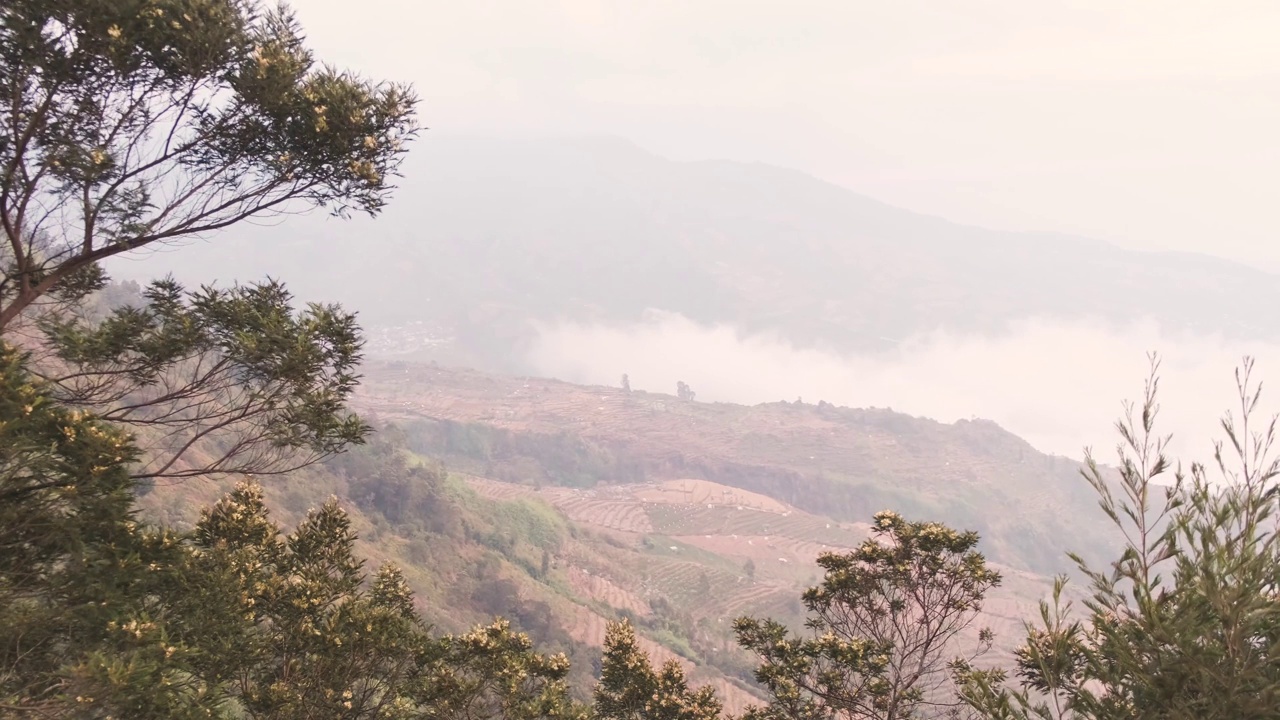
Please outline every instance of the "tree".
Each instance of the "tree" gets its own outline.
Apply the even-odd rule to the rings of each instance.
[[[965,699],[980,717],[1005,719],[1220,718],[1272,718],[1280,701],[1280,540],[1277,536],[1275,482],[1280,465],[1270,452],[1276,436],[1276,421],[1255,425],[1261,387],[1251,384],[1252,361],[1247,359],[1236,374],[1240,415],[1226,414],[1222,424],[1227,441],[1215,446],[1216,481],[1200,463],[1184,471],[1172,465],[1164,453],[1168,438],[1156,432],[1159,363],[1154,357],[1141,408],[1130,406],[1117,426],[1120,433],[1118,482],[1106,475],[1089,456],[1086,473],[1106,517],[1124,533],[1126,547],[1108,570],[1097,570],[1075,559],[1091,585],[1080,615],[1064,597],[1066,579],[1058,579],[1052,599],[1041,603],[1039,623],[1028,624],[1026,642],[1017,650],[1013,687],[1005,670],[959,667]]]
[[[625,393],[631,393],[631,387],[628,374],[623,373],[621,381],[621,387]]]
[[[748,558],[743,565],[743,570],[747,577],[751,579],[755,579],[756,565],[752,559]]]
[[[336,306],[313,305],[297,313],[279,282],[189,292],[168,279],[151,284],[136,303],[102,315],[83,312],[91,294],[107,286],[98,261],[140,247],[206,235],[250,218],[317,207],[376,214],[387,200],[408,140],[416,134],[413,93],[405,86],[371,82],[315,63],[288,8],[265,11],[253,0],[17,0],[0,7],[0,217],[7,241],[0,244],[0,332],[41,353],[34,366],[52,385],[56,399],[136,432],[146,449],[133,475],[148,480],[232,473],[275,474],[305,466],[362,440],[369,428],[346,409],[363,343],[353,317]],[[38,302],[43,312],[24,314]]]
[[[132,481],[127,466],[138,452],[125,434],[89,414],[62,407],[26,369],[27,356],[0,341],[0,712],[3,716],[181,718],[217,717],[221,696],[205,679],[206,638],[232,636],[240,621],[203,602],[219,578],[204,578],[177,533],[143,525],[134,519]]]
[[[977,533],[956,531],[935,522],[909,522],[892,511],[876,513],[872,529],[874,536],[848,554],[825,553],[817,561],[826,570],[822,583],[804,593],[812,637],[795,639],[781,622],[743,617],[734,622],[739,643],[762,658],[756,676],[772,698],[769,707],[752,709],[751,718],[818,720],[833,717],[902,720],[958,704],[945,692],[949,678],[948,665],[957,651],[956,641],[980,613],[985,593],[1001,581],[976,549]],[[982,628],[971,658],[991,647],[991,631]]]
[[[6,717],[251,718],[336,717],[354,720],[465,717],[511,720],[583,720],[582,708],[570,700],[564,678],[569,669],[567,658],[535,653],[528,638],[499,623],[463,636],[432,637],[414,609],[413,597],[398,569],[384,565],[369,579],[353,553],[355,537],[345,512],[332,500],[313,512],[287,536],[270,518],[260,486],[246,481],[204,513],[194,532],[184,535],[138,521],[130,465],[138,453],[126,433],[82,410],[64,407],[26,368],[29,355],[0,342],[0,714]]]
[[[59,403],[93,412],[103,420],[137,433],[148,449],[132,474],[140,480],[174,479],[213,474],[280,474],[303,467],[364,439],[370,428],[345,407],[355,387],[363,342],[353,316],[334,306],[313,304],[300,313],[293,310],[288,292],[275,281],[222,290],[206,287],[191,293],[170,279],[152,283],[143,291],[144,304],[117,308],[95,323],[76,313],[44,316],[38,323],[44,335],[36,367]]]
[[[224,598],[247,620],[244,630],[226,641],[226,665],[219,674],[227,677],[247,715],[254,718],[350,717],[373,716],[365,706],[393,704],[401,696],[417,649],[426,637],[418,630],[403,582],[394,570],[386,569],[375,583],[377,602],[360,593],[363,576],[360,563],[351,555],[355,539],[346,516],[332,500],[310,514],[294,532],[283,538],[267,512],[259,485],[243,483],[203,514],[194,532],[194,543],[211,567],[234,579]]]
[[[696,393],[692,390],[690,386],[682,381],[678,381],[677,386],[677,397],[681,400],[692,402],[696,396]]]
[[[587,720],[586,709],[571,699],[566,679],[571,665],[564,654],[545,655],[535,651],[527,634],[513,631],[508,621],[499,618],[489,625],[478,627],[463,635],[443,637],[430,651],[414,698],[423,712],[418,717],[443,720],[457,718],[472,720]]]
[[[601,720],[716,720],[721,710],[721,704],[712,688],[708,686],[695,690],[689,688],[683,670],[676,660],[668,661],[660,670],[654,671],[647,654],[640,649],[633,627],[626,620],[608,625],[600,680],[595,690],[595,717]]]
[[[570,668],[566,656],[535,653],[527,635],[513,631],[504,619],[457,636],[432,637],[414,609],[414,599],[400,571],[389,564],[378,569],[370,584],[353,552],[355,537],[346,514],[333,499],[312,513],[286,537],[270,519],[260,485],[245,482],[204,514],[192,537],[212,575],[230,578],[220,598],[229,603],[235,616],[245,618],[247,631],[208,641],[222,649],[226,664],[217,671],[234,703],[250,718],[470,718],[474,720],[585,720],[582,708],[570,699],[565,678]]]
[[[315,62],[288,8],[264,10],[253,0],[12,0],[0,6],[0,222],[6,235],[0,265],[0,332],[5,332],[24,310],[60,289],[80,294],[102,283],[97,263],[112,256],[151,245],[206,235],[248,219],[320,206],[341,214],[357,211],[376,214],[387,200],[408,139],[415,135],[414,96],[407,86],[371,82]]]

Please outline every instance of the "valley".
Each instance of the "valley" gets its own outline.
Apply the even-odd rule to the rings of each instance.
[[[1280,353],[1280,251],[1275,250],[1269,83],[1280,14],[1204,7],[1157,12],[1105,3],[1032,4],[804,3],[359,3],[234,0],[17,0],[0,8],[0,547],[0,719],[349,720],[951,720],[1272,719],[1280,702],[1280,461],[1273,443],[1280,429],[1254,363]]]

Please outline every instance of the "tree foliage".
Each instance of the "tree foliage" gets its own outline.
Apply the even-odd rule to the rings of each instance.
[[[395,709],[412,707],[410,696],[417,658],[429,640],[415,613],[410,594],[398,570],[389,566],[380,569],[367,592],[361,564],[353,555],[355,537],[346,514],[332,501],[313,511],[290,535],[283,536],[269,518],[259,486],[244,483],[204,514],[193,535],[194,551],[213,575],[230,579],[221,597],[226,615],[243,618],[245,623],[217,641],[227,661],[217,674],[232,690],[247,716],[255,718],[395,717]]]
[[[312,305],[296,313],[284,288],[276,282],[188,292],[168,279],[151,284],[141,302],[92,319],[80,311],[90,294],[107,285],[99,261],[128,250],[205,235],[248,219],[318,207],[375,214],[386,203],[408,140],[416,134],[413,93],[407,86],[372,82],[315,62],[287,6],[265,9],[255,0],[18,0],[0,5],[0,227],[0,334],[41,353],[38,372],[53,383],[56,398],[138,434],[143,452],[135,476],[149,480],[221,473],[277,474],[306,465],[361,439],[368,429],[345,409],[362,343],[353,316],[334,306]],[[23,313],[39,300],[44,312]]]
[[[170,279],[153,282],[142,292],[144,302],[115,309],[97,322],[75,313],[44,316],[39,323],[43,333],[38,368],[60,403],[91,411],[102,419],[139,434],[147,449],[133,475],[141,479],[174,479],[219,473],[272,474],[294,470],[363,440],[369,428],[346,409],[346,402],[355,387],[363,342],[353,316],[335,306],[314,304],[297,313],[285,288],[275,281],[220,289],[206,287],[190,292]]]
[[[93,284],[93,265],[113,255],[154,244],[203,235],[253,217],[317,206],[375,213],[384,205],[404,151],[403,143],[415,133],[413,92],[406,86],[371,82],[315,62],[288,8],[265,10],[253,0],[13,0],[0,5],[0,218],[5,234],[0,293],[0,332],[26,308],[61,284]]]
[[[600,680],[594,692],[594,716],[600,720],[716,720],[721,710],[721,704],[712,688],[707,686],[695,690],[689,687],[682,668],[676,660],[670,660],[659,669],[654,669],[647,654],[640,648],[633,627],[625,620],[611,625],[607,628]]]
[[[191,559],[174,532],[144,526],[134,519],[132,485],[127,466],[137,452],[127,436],[83,411],[61,407],[42,384],[25,370],[25,355],[0,342],[0,703],[6,715],[23,713],[65,717],[204,717],[217,708],[218,699],[189,663],[202,655],[189,644],[216,626],[212,616],[196,616],[189,605],[176,599],[203,585],[193,581]]]
[[[419,701],[426,711],[421,716],[427,718],[478,720],[585,720],[588,711],[571,699],[566,678],[570,669],[568,659],[563,654],[547,655],[536,652],[527,634],[513,631],[508,621],[499,619],[487,626],[478,627],[466,634],[446,637],[435,647],[421,683]]]
[[[848,554],[825,553],[817,560],[825,572],[822,584],[804,593],[812,637],[792,637],[787,628],[777,621],[740,618],[734,624],[741,645],[762,657],[756,677],[772,698],[768,707],[752,709],[751,718],[822,720],[833,717],[899,720],[937,712],[955,703],[946,690],[959,634],[971,625],[981,610],[984,594],[1002,580],[976,549],[977,533],[958,532],[936,522],[909,522],[892,511],[877,512],[872,527],[873,537]],[[983,653],[991,644],[990,631],[981,630],[973,655]]]
[[[1117,424],[1120,434],[1118,483],[1113,484],[1091,459],[1087,477],[1099,494],[1103,513],[1124,532],[1127,542],[1121,556],[1104,571],[1077,560],[1091,585],[1081,614],[1064,597],[1065,580],[1060,580],[1051,601],[1042,603],[1040,623],[1028,625],[1026,641],[1017,652],[1013,687],[1003,669],[967,670],[965,699],[984,718],[1111,718],[1272,718],[1280,701],[1280,604],[1276,598],[1280,573],[1280,541],[1277,537],[1275,478],[1280,466],[1271,453],[1276,431],[1275,420],[1256,426],[1260,388],[1251,383],[1252,361],[1246,360],[1237,374],[1239,415],[1226,414],[1222,426],[1228,441],[1216,444],[1215,463],[1220,477],[1215,481],[1201,464],[1175,469],[1164,453],[1168,438],[1157,434],[1158,362],[1154,361],[1142,404]]]
[[[441,464],[408,463],[403,431],[394,425],[384,425],[369,437],[368,443],[326,460],[326,465],[347,479],[349,496],[366,512],[376,512],[402,531],[423,530],[448,534],[451,527],[458,523],[460,512],[444,489],[446,473]]]
[[[536,653],[527,635],[513,631],[504,619],[458,636],[432,637],[415,610],[412,594],[398,568],[382,566],[369,584],[353,553],[355,537],[346,514],[333,500],[312,512],[294,532],[284,537],[270,520],[260,487],[244,483],[205,514],[194,532],[195,547],[217,575],[234,577],[228,597],[233,598],[233,614],[245,617],[249,631],[229,638],[231,664],[223,675],[246,715],[257,718],[467,718],[471,720],[578,720],[584,711],[569,698],[567,657]]]
[[[220,717],[455,718],[522,720],[582,717],[583,709],[568,698],[566,657],[536,653],[528,637],[501,621],[460,636],[434,637],[418,615],[406,582],[396,567],[383,566],[370,579],[353,553],[355,537],[346,513],[333,500],[315,510],[287,536],[270,518],[259,486],[244,482],[206,512],[189,535],[149,526],[136,518],[129,465],[136,451],[127,436],[91,414],[59,404],[45,385],[25,370],[26,355],[5,344],[0,353],[0,626],[0,708],[6,716],[170,718]]]

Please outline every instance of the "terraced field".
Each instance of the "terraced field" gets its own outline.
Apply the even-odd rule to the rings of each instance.
[[[759,511],[737,506],[685,505],[652,505],[647,508],[655,531],[675,535],[698,533],[724,535],[778,535],[800,538],[837,547],[854,547],[866,537],[868,525],[863,524],[841,523],[807,514],[794,509],[780,513]]]
[[[744,578],[740,575],[694,561],[679,560],[663,557],[648,557],[641,580],[643,587],[650,592],[659,594],[681,607],[688,609],[697,617],[715,614],[718,602],[733,593],[741,585]]]
[[[793,589],[781,585],[761,582],[753,582],[744,587],[738,592],[732,595],[724,605],[722,611],[726,618],[735,618],[743,615],[760,616],[772,616],[779,615],[784,606],[795,601],[796,596]]]
[[[817,571],[816,558],[823,552],[845,552],[845,548],[780,535],[760,536],[689,535],[675,538],[682,542],[734,560],[740,567],[749,559],[760,573],[802,580],[810,578]]]
[[[496,500],[509,500],[521,497],[528,497],[538,494],[532,487],[510,483],[491,481],[477,476],[463,475],[462,477],[473,490],[483,497]]]
[[[568,517],[576,522],[629,533],[646,533],[654,531],[650,519],[643,508],[628,502],[579,495],[557,498],[554,504]]]
[[[723,506],[773,513],[786,513],[790,509],[785,504],[765,495],[704,480],[694,479],[679,479],[641,487],[634,491],[634,496],[642,502],[659,504]]]
[[[641,617],[652,616],[652,609],[646,601],[605,577],[576,566],[569,566],[566,572],[570,585],[574,592],[582,597],[601,602],[615,609],[627,610]]]
[[[530,486],[469,477],[470,486],[487,497],[506,499],[524,496],[543,499],[585,530],[606,531],[618,539],[607,551],[599,544],[579,540],[563,548],[556,559],[572,593],[581,601],[651,619],[655,601],[671,607],[723,644],[731,645],[730,622],[741,615],[766,616],[798,623],[801,592],[821,578],[816,558],[824,552],[847,552],[868,538],[867,526],[821,518],[768,498],[761,498],[709,481],[676,480],[660,483],[612,486],[593,490]],[[979,626],[989,626],[998,634],[997,656],[1006,657],[1025,620],[1036,612],[1036,602],[1049,591],[1049,580],[1033,574],[1003,568],[1006,584],[991,593]],[[566,627],[572,636],[594,645],[602,641],[606,619],[583,605]],[[711,680],[721,680],[741,692],[741,688],[707,668],[684,661]],[[678,656],[669,647],[653,653],[664,658]]]

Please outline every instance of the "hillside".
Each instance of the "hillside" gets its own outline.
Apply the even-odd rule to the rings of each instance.
[[[751,676],[755,659],[734,645],[731,620],[743,615],[780,619],[799,631],[803,623],[800,593],[820,580],[815,558],[821,553],[848,551],[868,536],[865,523],[842,523],[802,511],[767,496],[699,479],[603,486],[589,489],[509,483],[461,473],[437,474],[419,457],[396,444],[414,436],[402,426],[385,426],[370,447],[266,485],[273,513],[288,526],[332,494],[351,514],[360,537],[357,552],[371,568],[389,560],[404,568],[418,599],[418,610],[442,630],[458,631],[500,613],[533,637],[541,648],[565,652],[573,659],[578,688],[590,687],[608,622],[627,617],[639,630],[642,648],[656,661],[679,661],[698,685],[711,684],[734,714],[760,699]],[[1045,577],[997,565],[1006,581],[989,596],[980,624],[997,632],[994,660],[1004,663],[1023,623],[1051,586]],[[154,488],[141,501],[146,515],[181,528],[195,521],[194,508],[210,505],[225,486],[195,481]],[[388,478],[407,466],[410,485],[387,497]]]
[[[562,502],[570,496],[542,495],[528,488],[457,474],[441,474],[433,464],[403,449],[400,428],[385,425],[371,445],[325,463],[267,483],[266,492],[274,516],[288,528],[331,495],[339,499],[358,532],[357,555],[371,568],[390,561],[402,568],[416,595],[418,611],[441,631],[459,632],[502,615],[531,637],[542,650],[565,652],[573,661],[575,689],[585,691],[594,685],[607,623],[628,617],[639,629],[641,646],[656,662],[678,661],[697,685],[712,684],[734,714],[760,699],[752,684],[752,659],[734,645],[729,622],[738,613],[760,613],[798,623],[800,577],[812,583],[816,543],[777,551],[793,559],[793,567],[766,562],[748,579],[735,553],[697,552],[695,544],[651,532],[637,533],[597,514],[592,503],[580,507]],[[200,508],[210,506],[231,484],[197,480],[155,486],[139,502],[145,516],[182,530],[192,527]],[[628,507],[632,516],[645,517],[647,503],[618,494],[615,507]],[[709,603],[694,594],[703,581],[724,603]],[[848,541],[859,536],[847,530],[836,531]],[[671,501],[673,511],[681,514],[683,505]],[[776,506],[762,512],[777,516]]]
[[[295,218],[280,227],[249,228],[211,244],[110,266],[120,276],[149,278],[171,271],[190,283],[281,276],[305,300],[337,301],[359,311],[378,352],[414,352],[454,364],[525,373],[522,349],[533,335],[528,321],[578,320],[610,324],[637,320],[649,308],[677,312],[702,323],[728,323],[746,331],[769,332],[803,347],[820,346],[843,352],[878,352],[911,335],[942,329],[961,334],[999,334],[1009,323],[1029,318],[1124,323],[1149,316],[1171,331],[1197,331],[1272,340],[1280,330],[1280,291],[1273,275],[1206,256],[1132,252],[1103,242],[1048,234],[995,232],[895,208],[798,172],[758,164],[667,161],[622,141],[605,139],[507,140],[431,134],[412,155],[395,202],[375,221],[330,222],[316,217]]]
[[[887,506],[914,518],[942,520],[983,533],[982,547],[1006,579],[989,598],[980,622],[997,632],[996,659],[1006,661],[1023,622],[1051,589],[1050,572],[1065,567],[1061,552],[1068,548],[1097,552],[1105,542],[1086,542],[1093,502],[1069,461],[1043,456],[989,422],[946,425],[883,411],[779,403],[753,407],[687,402],[666,396],[412,364],[370,362],[356,405],[380,427],[370,444],[288,476],[264,481],[275,516],[287,526],[332,495],[350,512],[360,539],[357,553],[372,567],[388,560],[404,567],[423,615],[443,631],[457,631],[502,614],[548,651],[564,651],[573,661],[576,688],[591,688],[607,622],[628,617],[652,658],[683,663],[696,684],[713,684],[734,713],[759,699],[752,676],[755,660],[735,645],[731,624],[737,616],[773,617],[799,630],[803,621],[801,593],[820,580],[819,553],[853,549],[868,536],[866,519]],[[180,528],[188,527],[226,485],[197,480],[152,486],[139,501],[146,517]]]
[[[749,407],[722,403],[683,402],[667,395],[580,386],[549,380],[489,375],[474,371],[400,363],[370,363],[356,405],[380,417],[404,422],[414,451],[442,458],[450,467],[484,477],[518,483],[580,487],[687,479],[706,480],[757,493],[808,512],[848,522],[864,521],[879,509],[892,508],[912,517],[935,519],[981,532],[988,556],[1011,567],[1051,573],[1070,569],[1064,551],[1069,548],[1091,558],[1107,556],[1111,536],[1095,531],[1096,499],[1080,476],[1078,463],[1040,453],[1015,436],[987,421],[960,421],[950,425],[883,410],[777,403]]]

